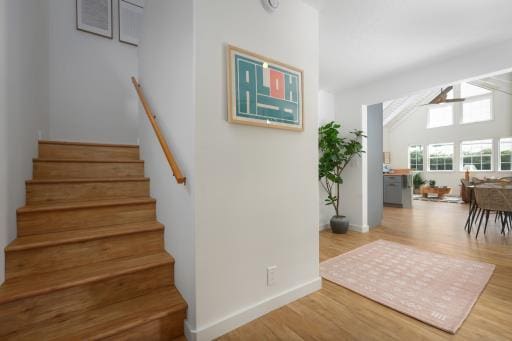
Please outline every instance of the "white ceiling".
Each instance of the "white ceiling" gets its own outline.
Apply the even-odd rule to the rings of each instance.
[[[342,0],[310,1],[316,3],[320,11],[320,85],[322,89],[333,92],[368,84],[373,81],[385,78],[401,72],[428,65],[444,59],[498,43],[512,38],[512,1],[507,0]]]

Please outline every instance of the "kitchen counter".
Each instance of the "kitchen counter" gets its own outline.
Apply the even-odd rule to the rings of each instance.
[[[383,174],[384,200],[384,206],[398,207],[403,208],[412,208],[412,179],[410,174],[390,173]]]

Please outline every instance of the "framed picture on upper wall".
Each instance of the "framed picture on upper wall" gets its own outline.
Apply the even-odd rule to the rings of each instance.
[[[303,118],[303,71],[297,68],[251,52],[229,45],[227,49],[227,67],[228,121],[232,123],[299,131],[304,131]]]
[[[144,0],[119,0],[119,6],[118,10],[119,20],[119,41],[125,43],[136,46],[138,46],[142,29],[144,10]]]
[[[112,4],[112,0],[76,0],[76,19],[77,29],[83,31],[105,37],[112,39],[113,37],[113,23]]]

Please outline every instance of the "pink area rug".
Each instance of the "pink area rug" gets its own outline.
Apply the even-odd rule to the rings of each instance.
[[[458,330],[468,315],[493,273],[496,265],[454,258],[439,254],[428,252],[393,242],[378,240],[323,262],[320,265],[320,272],[322,277],[373,300],[435,327],[453,334]]]

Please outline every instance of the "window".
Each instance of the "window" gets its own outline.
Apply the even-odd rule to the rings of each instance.
[[[450,103],[450,105],[437,105],[429,109],[428,116],[428,128],[432,128],[453,125],[453,107]]]
[[[466,83],[461,83],[461,97],[462,97],[467,99],[463,102],[462,119],[462,123],[469,123],[485,121],[492,119],[491,102],[491,96],[492,92],[486,89]]]
[[[414,171],[423,171],[423,146],[421,145],[414,145],[409,147],[408,151],[409,155],[409,168]]]
[[[492,147],[493,143],[492,138],[488,140],[470,141],[466,141],[461,143],[461,152],[462,162],[461,169],[463,170],[465,165],[474,165],[477,170],[485,170],[489,171],[492,170]]]
[[[505,171],[503,170],[508,170],[508,171],[512,170],[512,138],[503,138],[501,139],[500,140],[500,170]]]
[[[491,97],[475,100],[466,100],[463,104],[462,123],[469,123],[485,121],[492,119],[491,110]]]
[[[429,171],[436,171],[453,170],[453,159],[454,147],[453,143],[446,143],[442,144],[433,144],[429,145],[428,153],[429,163]]]
[[[488,90],[477,86],[472,85],[468,83],[461,83],[461,97],[465,98],[483,95],[490,94],[492,92]]]

